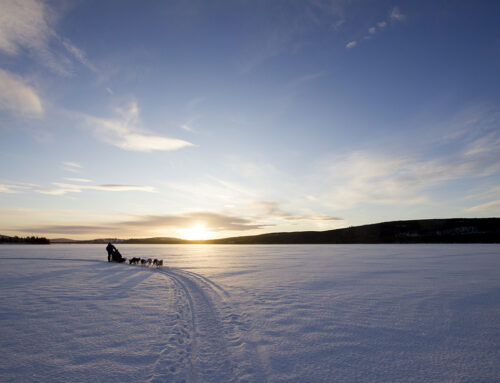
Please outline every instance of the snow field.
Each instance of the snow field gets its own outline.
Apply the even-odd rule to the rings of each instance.
[[[123,256],[165,259],[166,268],[160,269],[106,262],[104,247],[93,245],[53,245],[49,246],[0,246],[0,349],[4,351],[0,363],[0,381],[4,382],[124,382],[500,382],[500,245],[261,246],[118,246]]]

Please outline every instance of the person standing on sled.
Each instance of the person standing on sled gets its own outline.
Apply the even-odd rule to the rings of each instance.
[[[122,256],[116,247],[110,243],[107,244],[109,245],[105,248],[108,252],[108,262],[112,262],[110,261],[121,263],[126,261],[126,258],[123,258]]]
[[[109,242],[106,248],[108,255],[108,262],[111,262],[113,257],[113,253],[118,250],[116,248],[116,247]]]

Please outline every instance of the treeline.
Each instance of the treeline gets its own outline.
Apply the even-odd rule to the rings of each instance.
[[[9,243],[16,244],[14,243],[25,244],[50,244],[50,240],[44,237],[31,236],[23,237],[13,236],[15,237],[4,236],[0,236],[0,243]]]
[[[398,221],[380,223],[319,232],[312,231],[304,232],[273,233],[251,236],[217,239],[208,242],[216,244],[379,244],[400,243],[404,244],[419,243],[500,243],[500,218],[460,218],[456,219],[441,219]]]
[[[124,241],[124,243],[143,244],[382,244],[399,243],[403,244],[422,243],[500,243],[500,218],[455,218],[453,219],[440,219],[395,221],[324,231],[315,231],[272,233],[257,235],[205,240],[190,241],[176,238],[154,238],[132,239]]]

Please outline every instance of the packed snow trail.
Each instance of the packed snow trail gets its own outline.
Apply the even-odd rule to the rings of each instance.
[[[180,269],[168,268],[152,270],[173,281],[177,301],[178,313],[183,324],[177,337],[170,338],[179,345],[187,345],[186,349],[189,354],[186,361],[182,352],[178,361],[169,360],[162,351],[157,361],[151,382],[162,381],[166,378],[172,382],[176,371],[163,370],[164,366],[185,364],[189,382],[244,382],[263,381],[262,370],[257,366],[258,358],[246,346],[243,335],[250,331],[250,324],[223,299],[229,295],[225,290],[208,279],[198,274]],[[166,358],[166,363],[161,363],[161,358]]]

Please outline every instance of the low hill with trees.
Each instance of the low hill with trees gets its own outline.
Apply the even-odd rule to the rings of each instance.
[[[191,241],[175,238],[149,238],[124,240],[123,243],[146,244],[367,244],[390,243],[500,243],[500,218],[456,218],[452,219],[439,219],[395,221],[324,231],[314,231],[288,232],[226,238],[210,240]]]
[[[31,236],[23,237],[13,236],[15,237],[0,235],[0,243],[13,244],[50,244],[50,240],[44,237]]]

